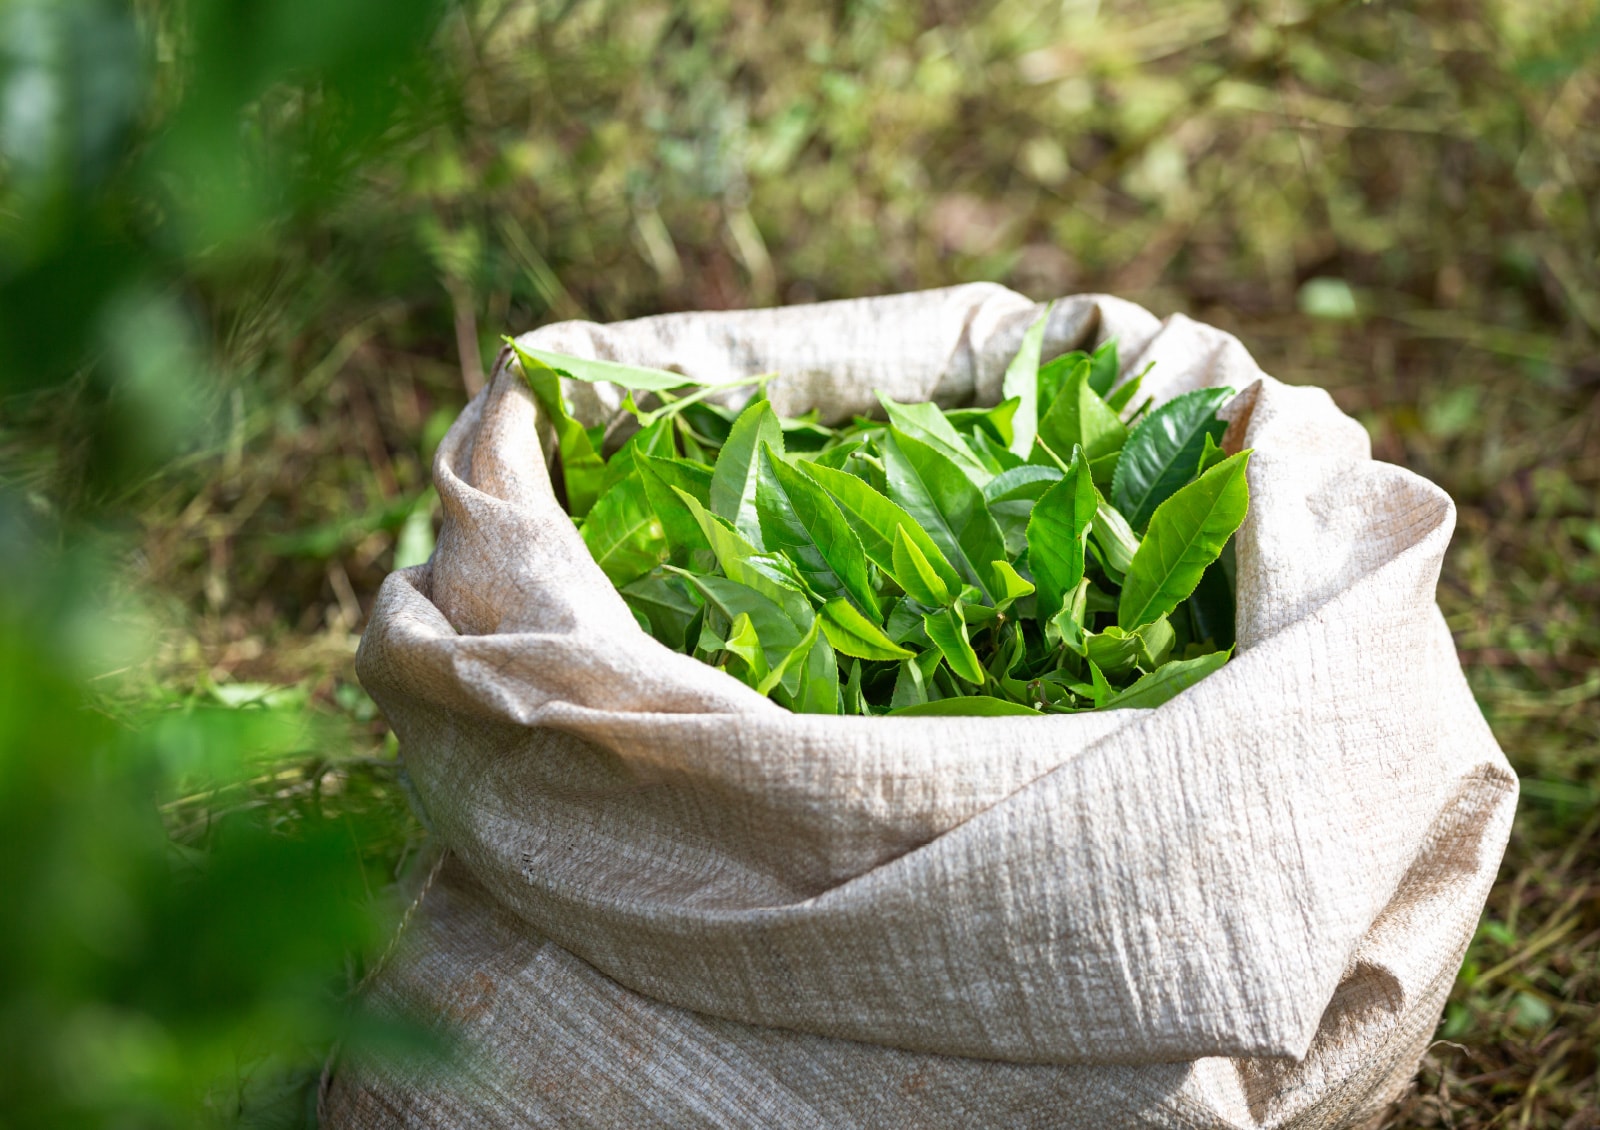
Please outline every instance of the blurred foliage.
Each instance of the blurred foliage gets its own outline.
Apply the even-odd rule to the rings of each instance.
[[[17,925],[4,940],[0,1125],[294,1124],[331,1041],[369,1029],[339,1001],[388,940],[402,874],[424,840],[406,813],[384,728],[349,672],[354,640],[383,574],[428,552],[436,500],[425,487],[432,448],[482,374],[498,336],[553,319],[825,299],[993,278],[1037,296],[1101,289],[1231,328],[1277,376],[1325,386],[1372,431],[1376,453],[1440,481],[1461,507],[1439,595],[1477,695],[1527,785],[1510,853],[1419,1087],[1391,1124],[1590,1128],[1600,1107],[1600,621],[1600,0],[848,0],[778,4],[744,0],[0,0],[0,641],[0,805],[20,846],[3,867]]]

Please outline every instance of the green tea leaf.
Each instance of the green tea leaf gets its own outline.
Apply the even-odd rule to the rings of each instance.
[[[1152,363],[1144,372],[1139,373],[1113,390],[1105,397],[1107,405],[1115,412],[1121,415],[1137,394],[1142,386],[1142,382]]]
[[[1222,449],[1218,446],[1220,439],[1215,439],[1208,433],[1205,438],[1204,446],[1194,472],[1195,478],[1222,461],[1226,456]]]
[[[797,691],[799,687],[803,665],[809,656],[810,651],[817,642],[821,619],[814,620],[810,628],[795,647],[790,650],[778,664],[755,685],[755,689],[761,694],[770,694],[775,689],[781,686],[785,678],[793,672]]]
[[[1022,553],[1026,546],[1026,527],[1037,499],[1062,477],[1062,472],[1054,466],[1023,464],[1001,473],[984,488],[986,504],[1002,533],[1008,553],[1014,557]]]
[[[981,492],[958,468],[934,449],[893,428],[882,444],[890,495],[928,535],[958,572],[988,595],[993,581],[987,574],[986,563],[1006,556],[1002,535],[986,507]]]
[[[805,634],[776,602],[752,588],[725,577],[703,576],[668,567],[699,591],[709,610],[714,610],[724,624],[730,627],[742,615],[748,616],[761,643],[769,668],[781,664],[786,656],[800,643]],[[792,671],[785,678],[785,685],[798,688],[799,675]]]
[[[925,630],[953,672],[969,683],[981,684],[984,679],[984,671],[971,645],[959,605],[926,614],[923,619]]]
[[[991,568],[996,580],[996,608],[1001,609],[1022,598],[1035,592],[1035,585],[1023,578],[1010,563],[1002,558],[991,563]]]
[[[1228,388],[1207,388],[1185,393],[1155,409],[1129,437],[1125,444],[1112,481],[1111,502],[1127,518],[1134,531],[1144,531],[1156,507],[1191,480],[1208,438],[1216,442],[1226,429],[1226,422],[1216,419],[1216,411],[1234,395]]]
[[[982,453],[977,450],[977,444],[980,440],[986,443],[998,443],[1003,451],[1010,442],[1014,429],[1014,418],[1020,406],[1019,398],[1010,397],[989,408],[974,407],[945,410],[944,414],[948,422],[957,430],[980,457]],[[1010,456],[1020,462],[1017,456]]]
[[[1104,708],[1113,696],[1114,692],[1104,674],[1095,662],[1091,659],[1086,661],[1089,667],[1092,681],[1091,692],[1092,701],[1096,710]]]
[[[1175,641],[1175,633],[1168,619],[1160,618],[1129,633],[1113,625],[1101,633],[1086,633],[1082,642],[1082,654],[1109,675],[1122,676],[1138,666],[1149,670],[1160,666],[1169,655]]]
[[[1040,423],[1039,438],[1058,455],[1072,450],[1074,445],[1082,446],[1095,470],[1108,475],[1115,464],[1114,458],[1128,437],[1126,427],[1090,384],[1091,364],[1083,361],[1072,371]],[[1032,462],[1046,462],[1035,455]]]
[[[1011,422],[1012,434],[1007,448],[1024,459],[1032,452],[1039,421],[1038,376],[1040,355],[1045,329],[1054,304],[1049,304],[1024,334],[1019,350],[1004,374],[1001,396],[1006,399],[1017,398],[1018,406]]]
[[[660,520],[668,546],[677,556],[684,557],[693,550],[711,548],[692,513],[683,507],[672,488],[680,489],[690,494],[703,504],[707,501],[711,477],[711,469],[683,460],[652,456],[641,452],[634,457],[648,501]]]
[[[872,620],[882,619],[873,593],[864,548],[841,511],[825,490],[803,472],[785,463],[770,445],[763,444],[759,456],[759,475],[756,499],[763,544],[769,551],[782,553],[792,561],[810,588],[825,599],[847,595]]]
[[[738,387],[750,383],[753,378],[740,378],[732,381],[714,382],[678,373],[606,361],[576,357],[539,349],[522,347],[510,338],[506,338],[520,358],[524,356],[533,358],[572,379],[588,383],[610,382],[624,388],[647,391],[668,391],[688,386],[718,388]]]
[[[893,429],[930,447],[958,468],[979,489],[994,476],[972,452],[965,440],[948,421],[938,406],[930,402],[918,404],[900,404],[881,392],[878,396],[886,411]]]
[[[679,651],[685,650],[688,630],[700,608],[679,580],[653,572],[620,588],[620,592],[637,617],[643,617],[651,635],[665,645]]]
[[[1078,586],[1084,575],[1087,538],[1096,513],[1097,499],[1090,468],[1082,450],[1078,447],[1074,453],[1069,473],[1047,488],[1034,505],[1027,527],[1028,564],[1037,585],[1037,616],[1042,621],[1049,621],[1062,608],[1066,597]]]
[[[642,481],[634,474],[618,483],[600,497],[584,522],[581,534],[594,559],[614,585],[621,587],[647,574],[668,556],[668,548],[661,523],[649,503]]]
[[[866,660],[896,660],[911,657],[914,653],[898,645],[885,634],[883,630],[867,618],[848,601],[841,598],[830,601],[822,607],[817,618],[829,643],[840,653]]]
[[[950,698],[916,704],[889,711],[889,717],[903,717],[932,716],[936,717],[957,716],[1040,716],[1038,711],[1030,707],[992,696],[975,695]]]
[[[893,554],[894,567],[889,573],[907,594],[922,604],[932,607],[939,607],[951,603],[954,598],[947,585],[913,541],[909,539],[903,527],[896,527]]]
[[[1153,708],[1163,704],[1220,668],[1232,656],[1230,650],[1212,653],[1189,660],[1177,660],[1166,663],[1138,680],[1123,691],[1110,697],[1102,704],[1102,708]]]
[[[1114,574],[1113,579],[1119,581],[1131,566],[1132,561],[1140,546],[1140,539],[1132,530],[1121,513],[1101,499],[1097,503],[1092,532],[1097,545],[1103,553],[1105,563]]]
[[[601,493],[605,465],[584,427],[570,415],[560,387],[560,374],[512,342],[511,346],[527,384],[555,429],[569,512],[575,519],[586,516]]]
[[[807,650],[800,671],[799,687],[789,705],[796,712],[823,714],[836,714],[840,712],[841,689],[838,677],[835,651],[826,638],[815,638]]]
[[[769,665],[758,635],[748,613],[741,613],[733,621],[723,648],[742,662],[742,670],[737,677],[765,695],[768,691],[760,686],[769,673]]]
[[[1120,363],[1117,343],[1114,337],[1101,345],[1090,357],[1091,372],[1088,385],[1100,396],[1104,397],[1109,394],[1120,372]]]
[[[781,452],[783,445],[781,425],[767,400],[759,400],[752,403],[736,418],[722,447],[713,471],[708,503],[711,512],[730,521],[744,538],[760,546],[761,536],[755,499],[758,479],[758,454],[762,443],[770,444]]]
[[[1162,503],[1151,518],[1149,529],[1128,569],[1118,607],[1118,623],[1128,630],[1170,614],[1195,588],[1207,567],[1219,556],[1225,543],[1244,520],[1248,506],[1247,466],[1249,450],[1224,460]]]
[[[757,549],[738,534],[726,520],[710,513],[692,495],[675,489],[677,496],[699,525],[720,568],[727,577],[762,594],[782,608],[791,621],[802,628],[808,627],[813,617],[810,603],[797,580],[778,575],[764,567],[766,559]]]
[[[892,575],[895,569],[893,548],[896,531],[901,530],[916,547],[949,589],[958,590],[963,582],[945,555],[916,521],[904,510],[857,476],[813,463],[801,463],[800,468],[831,494],[861,540],[865,553],[879,568]]]

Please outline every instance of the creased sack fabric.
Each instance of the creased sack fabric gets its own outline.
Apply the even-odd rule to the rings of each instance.
[[[549,426],[506,362],[449,433],[434,464],[444,523],[433,560],[384,583],[357,660],[360,677],[396,730],[418,802],[451,858],[371,999],[456,1032],[462,1052],[450,1070],[374,1058],[343,1064],[325,1098],[331,1127],[1347,1127],[1370,1121],[1406,1084],[1433,1029],[1503,853],[1517,782],[1468,690],[1434,594],[1455,511],[1443,491],[1408,471],[1372,460],[1366,433],[1319,389],[1287,386],[1264,374],[1234,337],[1179,315],[1163,320],[1114,297],[1084,295],[1058,301],[1047,328],[1044,356],[1117,338],[1126,377],[1155,362],[1143,386],[1159,402],[1198,386],[1232,386],[1226,450],[1252,447],[1250,512],[1237,537],[1238,654],[1227,666],[1160,708],[1037,718],[873,718],[793,715],[721,672],[658,644],[638,627],[555,498],[546,464]],[[526,335],[526,345],[724,379],[772,370],[776,407],[840,420],[875,407],[874,391],[951,406],[995,403],[1005,367],[1042,306],[986,283],[899,296],[759,311],[675,314],[610,325],[564,322]],[[568,390],[587,423],[618,411],[618,389],[580,384]]]

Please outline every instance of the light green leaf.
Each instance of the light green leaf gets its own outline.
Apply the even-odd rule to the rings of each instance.
[[[1101,499],[1097,503],[1092,531],[1097,544],[1105,556],[1105,562],[1117,576],[1125,575],[1140,545],[1140,539],[1133,531],[1121,513]]]
[[[915,545],[948,588],[960,589],[961,578],[940,549],[907,512],[857,476],[814,463],[801,463],[800,469],[811,477],[832,496],[861,540],[865,553],[879,568],[892,575],[894,570],[893,549],[896,530],[903,530],[906,537]]]
[[[841,689],[838,677],[835,651],[826,638],[816,638],[807,650],[800,674],[799,688],[788,706],[796,712],[821,714],[839,714],[841,704]]]
[[[1220,440],[1227,423],[1216,418],[1216,411],[1234,395],[1228,388],[1204,388],[1182,394],[1153,411],[1129,436],[1113,476],[1110,499],[1136,532],[1145,529],[1156,507],[1191,480],[1207,439]]]
[[[762,694],[769,694],[783,683],[784,679],[793,672],[798,685],[802,666],[809,655],[810,650],[817,642],[821,619],[814,619],[810,628],[795,647],[790,650],[778,664],[755,685],[755,689]]]
[[[765,695],[770,688],[761,685],[768,675],[769,665],[758,635],[748,613],[740,613],[732,622],[723,648],[743,662],[739,678]],[[778,678],[773,678],[773,684],[778,683]]]
[[[953,672],[969,683],[981,684],[984,679],[984,671],[970,643],[965,623],[959,605],[926,614],[923,619],[925,630]]]
[[[813,616],[810,603],[797,582],[786,577],[775,576],[771,570],[763,568],[764,558],[753,545],[743,539],[726,520],[710,513],[691,495],[682,491],[675,491],[682,503],[693,516],[704,534],[719,567],[727,577],[762,594],[783,609],[793,623],[803,628],[809,626]]]
[[[1026,706],[993,696],[975,695],[950,698],[903,707],[889,712],[889,717],[905,717],[928,716],[938,717],[959,716],[1041,716],[1039,711]]]
[[[1096,512],[1097,498],[1089,466],[1081,448],[1076,448],[1068,474],[1046,489],[1034,505],[1027,527],[1028,565],[1037,586],[1037,616],[1040,621],[1050,621],[1062,607],[1066,597],[1078,586],[1084,574],[1087,537]]]
[[[718,388],[740,387],[760,378],[745,377],[730,381],[716,382],[672,372],[606,361],[582,358],[539,349],[522,347],[510,338],[505,338],[521,357],[528,356],[573,379],[588,383],[610,382],[627,389],[654,391],[668,391],[688,386]]]
[[[735,421],[720,451],[714,468],[707,505],[713,513],[729,521],[748,540],[760,546],[761,537],[755,501],[758,478],[758,454],[762,443],[772,444],[780,453],[783,449],[782,430],[768,400],[757,400],[745,408]]]
[[[668,548],[661,523],[649,504],[641,479],[635,474],[618,483],[601,496],[585,520],[581,534],[592,556],[615,586],[623,586],[646,574],[667,558]]]
[[[1195,588],[1206,568],[1217,559],[1228,539],[1241,524],[1248,509],[1247,467],[1249,450],[1224,460],[1162,503],[1152,516],[1148,531],[1128,568],[1118,606],[1118,623],[1128,630],[1170,614]]]
[[[1018,406],[1011,421],[1012,435],[1007,448],[1024,459],[1031,453],[1039,422],[1038,375],[1040,355],[1045,329],[1054,304],[1050,304],[1024,334],[1019,350],[1004,374],[1001,394],[1003,398],[1017,398]]]
[[[1074,445],[1082,446],[1091,462],[1108,473],[1115,462],[1110,458],[1120,451],[1127,437],[1126,428],[1119,417],[1090,385],[1091,362],[1082,362],[1070,374],[1040,423],[1038,436],[1050,450],[1059,454],[1071,451]],[[1031,461],[1038,463],[1048,462],[1036,454]]]
[[[1035,592],[1035,585],[1023,578],[1007,560],[1000,559],[990,563],[996,582],[996,607],[1002,609],[1022,598]]]
[[[886,635],[882,629],[864,616],[849,602],[841,598],[830,601],[822,607],[817,618],[827,639],[837,651],[846,655],[869,660],[896,660],[911,657],[914,653],[898,645]]]
[[[1222,449],[1218,446],[1221,438],[1215,439],[1208,433],[1205,438],[1204,445],[1194,473],[1195,478],[1222,461],[1226,456]]]
[[[769,668],[778,665],[801,641],[805,634],[785,612],[780,605],[754,589],[726,577],[698,575],[668,566],[668,570],[682,577],[697,590],[705,601],[709,612],[713,610],[724,624],[731,627],[740,615],[747,615],[760,640]],[[799,677],[792,670],[784,677],[786,686],[798,687]]]
[[[886,411],[892,428],[930,447],[953,464],[980,490],[994,475],[976,456],[963,438],[948,421],[938,406],[930,402],[915,404],[900,404],[881,392],[877,394]]]
[[[823,488],[797,468],[787,465],[771,446],[763,444],[759,454],[759,475],[756,499],[763,544],[769,552],[782,553],[791,560],[809,587],[825,600],[847,595],[871,620],[881,620],[862,545],[842,512]]]
[[[1033,464],[1023,464],[1001,473],[985,487],[984,494],[989,509],[1002,533],[1008,554],[1014,557],[1022,553],[1026,546],[1026,527],[1037,499],[1063,476],[1058,467]]]
[[[958,468],[934,449],[892,428],[882,447],[890,495],[928,535],[960,574],[988,594],[992,579],[987,576],[987,563],[1006,556],[1003,537],[986,507],[981,492]]]
[[[953,597],[947,585],[913,541],[908,538],[903,527],[896,527],[893,553],[894,567],[889,573],[907,594],[924,605],[938,607],[951,603]]]
[[[1120,415],[1124,412],[1140,390],[1145,376],[1153,366],[1153,361],[1142,371],[1111,391],[1105,398],[1109,407]]]
[[[526,382],[555,429],[569,513],[578,519],[588,514],[601,493],[605,470],[604,463],[583,426],[570,415],[560,387],[560,373],[526,352],[513,341],[511,347]]]
[[[1161,705],[1215,671],[1227,662],[1231,655],[1230,650],[1212,653],[1189,660],[1177,660],[1166,663],[1138,680],[1122,692],[1112,696],[1103,703],[1103,708],[1153,708]]]

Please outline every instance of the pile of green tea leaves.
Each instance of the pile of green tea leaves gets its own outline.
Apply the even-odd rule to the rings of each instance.
[[[1144,373],[1113,388],[1119,369],[1115,343],[1040,363],[1043,317],[1027,333],[995,407],[942,410],[932,403],[902,404],[880,395],[886,420],[859,418],[841,428],[777,415],[761,389],[737,414],[706,401],[726,385],[687,388],[685,376],[512,347],[532,391],[556,429],[556,483],[594,558],[631,607],[640,626],[663,644],[712,664],[793,711],[836,714],[1011,715],[1157,706],[1221,666],[1233,651],[1232,536],[1247,512],[1246,451],[1225,457],[1217,410],[1234,394],[1227,388],[1188,392],[1150,411],[1148,399],[1132,410]],[[627,387],[625,428],[583,428],[562,396],[560,376]]]

